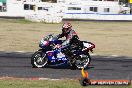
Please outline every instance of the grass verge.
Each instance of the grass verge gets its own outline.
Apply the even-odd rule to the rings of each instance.
[[[58,81],[52,80],[37,80],[39,81],[35,80],[0,80],[0,88],[83,88],[85,87],[81,86],[78,80],[56,80]],[[125,86],[109,86],[111,85],[107,86],[99,85],[100,86],[96,86],[92,85],[94,86],[87,86],[84,88],[132,88],[132,87],[131,85]]]

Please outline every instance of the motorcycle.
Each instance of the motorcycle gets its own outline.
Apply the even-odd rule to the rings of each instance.
[[[61,45],[64,40],[58,40],[58,38],[52,34],[50,34],[41,39],[40,44],[39,42],[39,47],[42,48],[38,50],[32,55],[31,60],[32,67],[41,68],[45,67],[47,65],[55,65],[66,64],[70,64],[71,68],[73,69],[77,69],[86,68],[91,61],[91,58],[89,52],[90,50],[92,53],[93,49],[94,47],[95,49],[95,45],[93,43],[85,41],[81,41],[83,45],[82,49],[80,50],[72,50],[73,54],[74,52],[75,58],[75,62],[73,63],[71,63],[67,56],[63,53],[62,54],[61,49],[55,48],[56,45]]]

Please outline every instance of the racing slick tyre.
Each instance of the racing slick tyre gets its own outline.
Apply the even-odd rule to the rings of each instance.
[[[46,53],[42,52],[42,50],[39,50],[37,51],[32,55],[31,60],[32,67],[37,68],[42,68],[47,64],[48,60],[47,56],[46,58]]]
[[[72,71],[73,70],[78,69],[87,68],[87,67],[90,63],[91,62],[91,58],[89,54],[81,54],[83,55],[79,55],[79,56],[75,58],[75,62],[74,63],[70,63]]]

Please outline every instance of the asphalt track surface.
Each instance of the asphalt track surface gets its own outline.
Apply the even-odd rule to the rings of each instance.
[[[68,78],[73,79],[80,78],[81,76],[81,70],[71,70],[69,66],[68,65],[60,66],[50,66],[43,68],[32,68],[30,60],[30,58],[33,53],[29,53],[11,52],[0,52],[0,77],[7,77],[24,78],[44,78],[59,79]],[[132,57],[124,57],[116,56],[118,57],[106,56],[91,56],[92,58],[92,60],[91,65],[84,71],[88,71],[90,80],[91,79],[130,79],[131,81],[132,77]]]

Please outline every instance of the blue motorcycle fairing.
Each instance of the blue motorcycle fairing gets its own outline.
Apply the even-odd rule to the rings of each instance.
[[[48,60],[49,61],[51,65],[60,64],[59,62],[61,62],[61,64],[64,63],[64,64],[68,62],[67,59],[67,58],[63,53],[62,54],[60,50],[55,50],[51,51],[48,51],[46,52]]]

